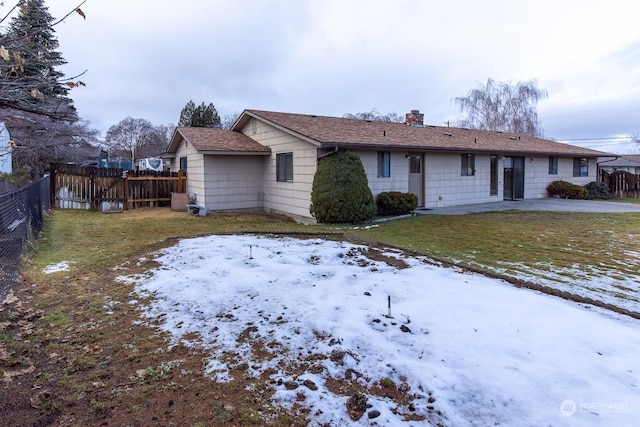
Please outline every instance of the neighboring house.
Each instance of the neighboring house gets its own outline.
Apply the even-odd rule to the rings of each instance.
[[[4,123],[0,121],[0,173],[11,174],[12,172],[12,152],[14,148],[11,141],[9,132]]]
[[[600,170],[610,173],[617,171],[625,171],[636,175],[640,174],[640,155],[620,155],[613,158],[609,157],[598,158],[598,165]]]
[[[418,197],[419,207],[430,208],[497,201],[507,199],[539,198],[547,196],[546,187],[554,180],[565,180],[581,185],[597,180],[596,159],[606,153],[518,134],[422,125],[422,115],[416,109],[407,115],[407,123],[378,122],[343,118],[252,110],[245,110],[229,131],[203,128],[177,128],[163,157],[169,160],[171,171],[182,169],[188,173],[187,192],[196,197],[196,202],[213,211],[256,209],[287,214],[302,221],[312,220],[309,210],[313,180],[319,160],[342,148],[359,154],[374,196],[384,191],[412,192]]]

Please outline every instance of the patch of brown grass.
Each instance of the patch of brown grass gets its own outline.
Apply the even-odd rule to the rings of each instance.
[[[29,259],[9,298],[0,308],[0,373],[3,403],[0,409],[0,425],[17,425],[238,426],[264,425],[293,427],[308,425],[308,410],[301,401],[288,411],[273,404],[272,397],[278,385],[270,376],[276,371],[268,370],[257,379],[248,374],[249,364],[234,364],[235,355],[227,355],[233,381],[219,384],[204,374],[209,354],[198,347],[172,342],[169,336],[142,322],[140,308],[148,301],[135,294],[133,286],[116,279],[121,275],[144,274],[157,265],[152,259],[154,252],[173,243],[180,237],[250,232],[274,232],[294,235],[310,231],[308,227],[270,215],[210,215],[203,218],[164,209],[142,209],[113,215],[79,211],[55,211],[39,243],[38,253]],[[250,343],[255,362],[270,360],[282,345],[256,337],[249,324],[238,340]],[[315,355],[278,368],[295,379],[308,372],[321,373],[324,355]],[[43,274],[43,267],[67,260],[71,269],[50,274]],[[295,380],[288,386],[313,388],[317,385]],[[392,398],[404,403],[409,395],[400,393]],[[319,227],[313,230],[325,233],[326,229]],[[197,344],[197,333],[190,337]]]

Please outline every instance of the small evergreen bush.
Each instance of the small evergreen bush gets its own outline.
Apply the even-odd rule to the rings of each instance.
[[[379,216],[380,215],[401,215],[410,213],[417,208],[418,201],[417,196],[411,193],[404,193],[396,191],[389,192],[381,192],[376,198],[376,203]]]
[[[594,182],[596,181],[588,183],[585,187],[588,193],[588,199],[607,199],[611,198],[608,187],[605,183],[601,182]]]
[[[554,181],[547,187],[547,191],[550,196],[555,196],[567,199],[585,199],[588,193],[586,188],[582,186],[578,185],[565,181]]]
[[[310,212],[319,223],[348,223],[361,222],[373,218],[376,212],[376,207],[361,160],[356,154],[348,151],[340,151],[321,159],[314,177],[312,188]]]

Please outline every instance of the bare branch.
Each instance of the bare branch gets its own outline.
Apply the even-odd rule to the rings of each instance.
[[[23,4],[24,0],[20,0],[19,2],[15,4],[5,16],[0,20],[0,24],[4,22],[13,12],[14,10]]]
[[[509,83],[495,82],[489,78],[485,86],[469,91],[465,97],[456,97],[455,101],[459,108],[460,112],[466,112],[467,116],[458,122],[460,126],[470,128],[498,131],[508,131],[536,136],[542,136],[543,130],[537,114],[536,107],[538,101],[547,97],[547,90],[538,89],[535,81],[518,82],[514,85]]]
[[[60,19],[52,24],[51,26],[55,26],[61,23],[62,22],[69,16],[75,12],[76,12],[81,9],[79,8],[88,0],[84,0],[77,6]],[[81,16],[86,19],[86,16],[85,18],[84,13],[80,13]]]

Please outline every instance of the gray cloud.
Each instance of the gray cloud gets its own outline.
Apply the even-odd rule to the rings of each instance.
[[[455,122],[460,116],[452,100],[491,78],[502,81],[537,80],[539,87],[549,90],[549,98],[540,104],[539,113],[549,138],[605,137],[640,131],[637,112],[640,96],[640,36],[631,0],[611,0],[601,5],[546,0],[518,2],[503,0],[475,2],[460,0],[445,2],[409,0],[306,0],[192,0],[180,3],[167,0],[106,1],[88,0],[83,6],[87,20],[72,15],[56,29],[63,54],[69,63],[64,70],[69,76],[88,68],[85,88],[74,89],[72,95],[81,115],[102,131],[127,116],[145,118],[156,124],[175,123],[184,104],[191,98],[196,102],[213,102],[222,115],[250,108],[333,115],[372,110],[403,114],[411,109],[421,109],[428,123]],[[53,16],[60,16],[78,3],[68,0],[58,0],[49,6]],[[601,110],[596,114],[579,112]]]

